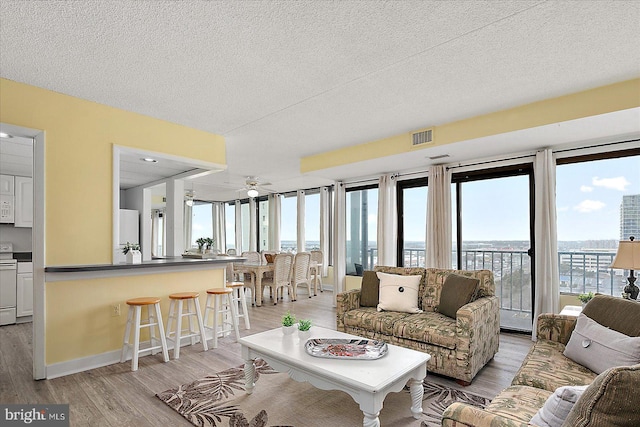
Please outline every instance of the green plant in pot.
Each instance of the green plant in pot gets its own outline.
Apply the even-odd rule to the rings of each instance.
[[[305,343],[306,341],[310,336],[310,329],[312,325],[312,323],[310,319],[302,319],[298,321],[298,336],[300,340],[301,343]]]
[[[207,242],[207,241],[205,238],[201,237],[196,240],[196,242],[198,245],[199,252],[202,253],[204,252],[204,248]]]
[[[300,319],[298,323],[298,330],[301,331],[309,331],[312,325],[312,323],[310,319]]]
[[[140,249],[140,245],[138,244],[127,242],[124,246],[122,251],[125,255],[129,253],[129,251],[139,251]]]
[[[583,306],[591,300],[594,296],[595,295],[591,292],[586,293],[580,294],[579,293],[578,298],[582,303]]]
[[[295,326],[296,320],[296,319],[294,315],[289,312],[288,310],[282,318],[282,328],[284,335],[288,335],[292,334],[295,329],[294,324]]]

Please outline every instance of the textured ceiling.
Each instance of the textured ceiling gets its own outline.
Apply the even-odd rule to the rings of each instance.
[[[617,82],[640,76],[640,2],[636,1],[265,1],[254,2],[236,1],[0,1],[0,76],[225,136],[227,147],[228,172],[209,176],[211,182],[231,189],[242,186],[247,175],[256,175],[273,183],[272,188],[282,191],[329,183],[326,176],[299,176],[299,160],[305,156]],[[385,164],[386,171],[403,168],[402,159]],[[336,170],[333,178],[342,178],[346,171]],[[220,191],[217,198],[228,198],[227,193]]]

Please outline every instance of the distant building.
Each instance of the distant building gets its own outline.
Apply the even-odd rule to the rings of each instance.
[[[636,194],[634,195],[624,195],[622,201],[620,208],[620,240],[628,240],[630,236],[633,236],[640,241],[640,194]]]

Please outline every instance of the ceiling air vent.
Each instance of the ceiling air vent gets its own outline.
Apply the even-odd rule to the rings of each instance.
[[[433,141],[433,132],[432,128],[427,130],[418,132],[412,134],[412,146],[418,146],[420,145],[429,143]]]

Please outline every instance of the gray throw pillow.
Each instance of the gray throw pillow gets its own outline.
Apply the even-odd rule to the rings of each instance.
[[[631,337],[601,325],[583,314],[579,314],[575,328],[565,348],[564,355],[594,372],[599,374],[612,367],[619,366],[628,366],[640,363],[640,337]]]
[[[457,310],[475,299],[478,291],[479,279],[464,276],[456,274],[449,274],[445,279],[441,293],[439,306],[437,311],[442,314],[455,319]]]
[[[360,307],[377,307],[379,300],[379,279],[374,271],[363,271],[360,300]]]
[[[540,427],[561,427],[577,400],[589,386],[585,385],[583,386],[563,386],[558,388],[547,400],[542,408],[535,414],[530,423]]]

